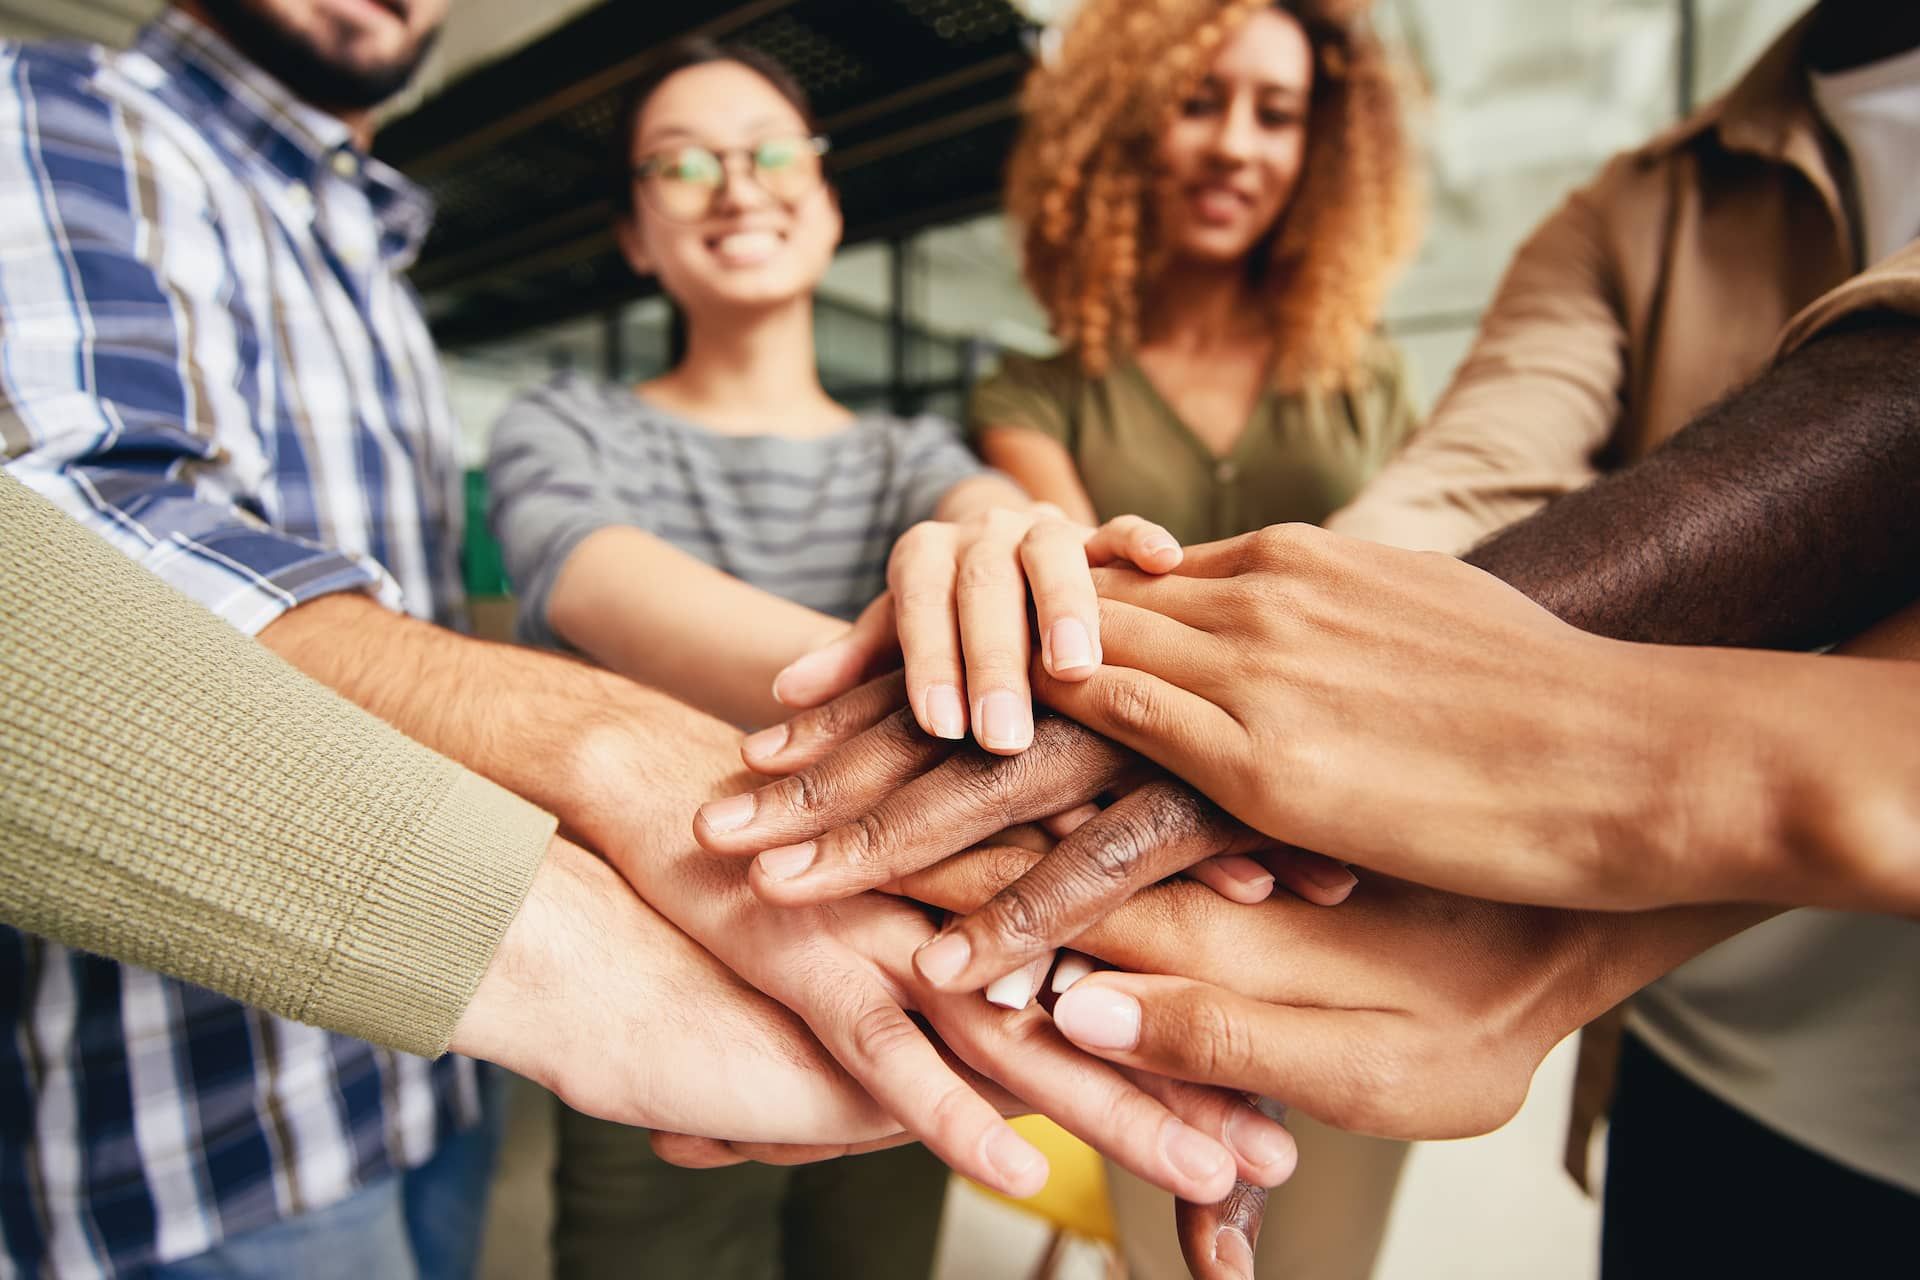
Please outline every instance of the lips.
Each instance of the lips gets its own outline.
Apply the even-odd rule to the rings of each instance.
[[[1250,195],[1232,187],[1214,183],[1202,183],[1189,185],[1185,190],[1187,203],[1199,222],[1205,225],[1223,225],[1238,221],[1254,208],[1254,201]]]
[[[779,252],[787,242],[785,234],[777,230],[762,228],[746,228],[733,230],[706,240],[710,252],[724,265],[740,267],[754,266],[766,261]]]

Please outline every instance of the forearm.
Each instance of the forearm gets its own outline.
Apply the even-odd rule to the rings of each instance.
[[[439,1052],[520,902],[553,828],[553,819],[347,705],[9,481],[0,478],[0,545],[34,548],[0,569],[0,893],[0,919],[31,933],[173,975],[284,1016],[420,1054]]]
[[[1920,430],[1920,322],[1876,316],[1870,326],[1838,332],[1807,347],[1703,415],[1659,451],[1495,536],[1466,557],[1583,629],[1628,640],[1806,649],[1852,636],[1920,594]]]
[[[737,725],[757,728],[787,715],[771,693],[775,675],[796,659],[845,633],[849,624],[736,579],[644,531],[628,527],[608,527],[584,539],[567,558],[548,602],[548,621],[555,634],[611,670],[656,688],[672,689],[685,702]]]
[[[1086,525],[1098,524],[1098,516],[1070,454],[1058,441],[1025,427],[989,427],[980,432],[979,443],[982,456],[992,466],[1015,481],[1033,500],[1053,503],[1073,520]]]

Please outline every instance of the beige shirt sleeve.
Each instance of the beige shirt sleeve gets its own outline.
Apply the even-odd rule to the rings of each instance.
[[[0,477],[0,922],[203,986],[273,1013],[417,1054],[441,1053],[525,894],[556,826],[553,818],[414,742],[312,681],[131,562],[10,477]]]
[[[1594,460],[1617,426],[1627,338],[1615,304],[1601,214],[1589,188],[1576,193],[1531,236],[1509,268],[1468,355],[1427,422],[1355,500],[1326,520],[1326,527],[1342,533],[1406,547],[1457,553],[1555,498],[1589,483],[1597,474]]]
[[[1876,266],[1852,278],[1811,303],[1791,321],[1781,337],[1774,354],[1776,362],[1844,320],[1870,311],[1890,311],[1920,318],[1920,240],[1915,240]]]

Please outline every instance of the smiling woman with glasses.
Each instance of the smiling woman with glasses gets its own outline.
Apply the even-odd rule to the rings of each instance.
[[[877,662],[905,660],[923,728],[1006,752],[1025,749],[1034,733],[1026,663],[1029,593],[1079,591],[1085,612],[1077,649],[1049,643],[1044,652],[1063,671],[1092,674],[1099,630],[1088,560],[1121,556],[1158,570],[1178,562],[1178,547],[1157,527],[1128,520],[1095,531],[1037,509],[1017,486],[975,460],[951,422],[854,413],[827,394],[817,372],[812,299],[840,243],[843,221],[804,94],[785,69],[753,50],[698,42],[663,53],[623,118],[613,166],[616,240],[635,272],[655,279],[686,320],[686,353],[670,371],[634,387],[567,375],[518,399],[496,426],[490,452],[491,517],[517,594],[521,638],[575,652],[748,728],[769,725]],[[628,1276],[642,1257],[649,1275],[702,1277],[825,1276],[886,1280],[929,1273],[945,1181],[944,1168],[917,1146],[792,1171],[750,1167],[689,1173],[655,1161],[644,1134],[568,1113],[562,1120],[555,1259],[559,1276]],[[952,587],[969,555],[988,561],[1006,589],[961,612]],[[899,583],[903,551],[915,552],[898,615],[887,597],[890,565]],[[1014,655],[1002,683],[980,679],[979,654]],[[1043,623],[1063,611],[1042,598]]]

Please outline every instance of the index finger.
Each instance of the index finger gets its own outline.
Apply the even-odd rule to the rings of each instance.
[[[914,960],[921,975],[941,990],[971,990],[1073,938],[1145,888],[1214,854],[1242,852],[1260,847],[1266,840],[1203,796],[1177,781],[1160,779],[1140,787],[1076,829],[1015,882],[1000,890],[982,909],[959,920],[922,947]]]
[[[918,776],[903,781],[885,798],[865,807],[840,805],[840,810],[859,809],[842,822],[804,821],[773,812],[773,806],[792,802],[772,786],[751,830],[779,828],[791,843],[781,844],[772,839],[717,848],[718,852],[761,852],[750,883],[763,898],[787,906],[832,901],[891,882],[972,845],[1012,825],[1038,819],[1100,794],[1134,763],[1132,754],[1060,717],[1046,717],[1036,727],[1033,746],[1019,756],[998,756],[965,747]],[[831,794],[843,788],[824,762],[792,781]]]

